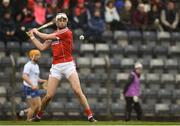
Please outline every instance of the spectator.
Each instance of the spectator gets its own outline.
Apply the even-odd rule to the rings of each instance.
[[[35,9],[34,8],[35,2],[37,1],[33,0],[26,0],[28,1],[27,4],[27,8],[31,10]]]
[[[167,5],[166,9],[162,10],[161,15],[161,20],[163,27],[165,31],[175,31],[179,29],[178,27],[179,21],[179,15],[176,9],[175,10],[175,6],[174,2],[170,1],[167,3]]]
[[[0,5],[0,17],[3,17],[4,13],[8,11],[13,12],[13,7],[11,5],[10,0],[2,0],[2,3]]]
[[[159,10],[162,10],[164,8],[164,4],[163,4],[162,0],[151,0],[151,6],[156,5]]]
[[[0,27],[3,39],[5,42],[13,40],[17,40],[15,36],[16,29],[16,25],[14,20],[13,19],[10,11],[6,11],[3,16],[3,17],[0,21],[1,26]]]
[[[100,40],[101,38],[102,33],[105,31],[105,24],[103,19],[102,18],[99,10],[95,10],[93,17],[88,21],[88,25],[87,36],[90,37],[91,37],[97,40]]]
[[[104,19],[104,7],[102,1],[103,0],[95,0],[95,2],[89,7],[90,13],[93,17],[95,11],[98,10],[96,11],[100,11],[101,17],[102,18]]]
[[[123,93],[125,97],[126,103],[125,119],[126,121],[130,121],[131,119],[131,115],[132,109],[134,109],[137,115],[137,120],[141,120],[142,118],[142,111],[141,106],[139,102],[140,88],[140,78],[142,70],[142,64],[138,62],[138,63],[135,64],[134,71],[131,72],[128,80],[126,85],[125,85]]]
[[[63,4],[62,5],[61,10],[69,15],[70,11],[69,8],[70,4],[70,0],[63,0]]]
[[[149,29],[151,30],[162,31],[163,30],[161,25],[160,22],[160,11],[157,5],[155,3],[152,7],[151,11],[148,13],[148,25],[150,26]]]
[[[137,10],[133,13],[132,22],[132,23],[134,26],[135,30],[141,29],[142,30],[146,29],[148,21],[148,16],[146,12],[145,11],[144,4],[140,3],[138,6]]]
[[[115,6],[118,12],[121,12],[119,11],[123,8],[124,4],[124,0],[115,0]]]
[[[150,0],[142,0],[142,2],[144,5],[145,11],[146,13],[150,11],[151,7],[149,1]]]
[[[26,29],[22,22],[23,22],[23,13],[22,12],[20,13],[15,17],[16,27],[16,31],[15,35],[17,36],[19,42],[21,42],[25,40],[26,38],[27,40],[27,36],[25,30],[26,32]]]
[[[59,9],[58,5],[57,1],[58,2],[57,0],[53,0],[52,2],[47,4],[47,12],[46,17],[49,21],[50,20],[54,17],[55,17],[58,12],[60,12],[60,7]]]
[[[23,24],[26,29],[27,29],[35,27],[34,18],[34,16],[32,10],[29,9],[25,7],[22,11],[23,15],[22,26]]]
[[[34,5],[34,12],[35,22],[37,25],[41,25],[45,23],[46,21],[46,11],[43,0],[36,0],[35,4]]]
[[[78,0],[78,2],[75,8],[74,7],[73,16],[73,28],[83,28],[81,29],[86,30],[87,26],[87,24],[89,16],[88,11],[84,4],[84,0]]]
[[[117,11],[115,5],[114,7],[114,2],[110,0],[109,0],[106,5],[105,12],[105,22],[109,25],[111,30],[114,30],[119,29],[119,24],[120,18]]]
[[[22,16],[22,12],[23,8],[27,5],[27,0],[11,0],[13,9],[13,15],[14,19],[18,18],[18,17]],[[18,6],[17,7],[17,5],[18,5]]]
[[[46,0],[46,2],[49,7],[53,6],[53,9],[55,6],[58,10],[58,12],[64,12],[69,15],[71,10],[69,9],[71,8],[70,5],[71,1],[75,1],[76,2],[75,0]],[[56,3],[56,7],[55,5]],[[54,5],[51,5],[52,4]]]
[[[131,28],[132,26],[131,25],[132,11],[132,5],[131,1],[127,0],[126,0],[124,4],[124,6],[122,10],[120,12],[121,21],[122,25],[122,28],[127,30]]]
[[[131,2],[133,6],[132,7],[133,11],[135,11],[137,9],[139,4],[142,3],[142,0],[131,0]]]

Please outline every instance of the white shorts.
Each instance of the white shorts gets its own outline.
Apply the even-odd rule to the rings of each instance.
[[[73,72],[76,72],[76,67],[74,61],[69,62],[61,63],[57,64],[53,64],[50,70],[50,74],[49,77],[54,77],[60,80],[64,75],[67,79],[68,79]]]

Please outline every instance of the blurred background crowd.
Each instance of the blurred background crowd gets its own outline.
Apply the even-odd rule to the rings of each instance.
[[[1,15],[0,24],[0,40],[7,42],[13,40],[19,41],[23,41],[26,39],[25,32],[29,29],[40,26],[53,19],[58,12],[64,12],[68,14],[69,20],[69,25],[71,29],[82,29],[87,37],[88,38],[96,38],[101,37],[101,35],[105,30],[109,30],[113,31],[118,30],[131,30],[170,31],[168,32],[180,30],[179,24],[179,5],[178,0],[175,1],[171,0],[0,0],[0,17]]]

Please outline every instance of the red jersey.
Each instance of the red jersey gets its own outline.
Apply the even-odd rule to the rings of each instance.
[[[53,64],[63,63],[65,62],[69,62],[73,60],[72,52],[73,42],[73,37],[71,29],[70,31],[69,28],[66,27],[66,28],[59,30],[55,31],[55,33],[57,37],[57,41],[53,41],[51,45],[53,54]]]

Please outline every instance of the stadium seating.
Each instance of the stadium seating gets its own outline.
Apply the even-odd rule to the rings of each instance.
[[[156,104],[155,107],[155,114],[156,112],[159,116],[162,115],[167,115],[165,116],[169,115],[170,111],[170,108],[168,104],[164,104],[163,103],[159,104]]]
[[[89,57],[89,56],[92,57],[94,56],[95,49],[93,44],[88,43],[88,45],[86,42],[85,44],[81,44],[80,47],[80,51],[81,55],[83,55]]]
[[[109,55],[109,49],[110,51],[108,44],[96,44],[95,49],[96,55],[101,56]]]
[[[178,116],[179,116],[180,106],[180,105],[176,104],[172,104],[170,108],[171,112],[171,115]]]
[[[152,41],[156,41],[157,39],[157,34],[155,32],[145,31],[144,30],[142,37],[143,35],[143,40],[146,42]]]
[[[146,116],[154,116],[155,114],[155,105],[149,104],[142,104],[142,109],[145,117]]]

